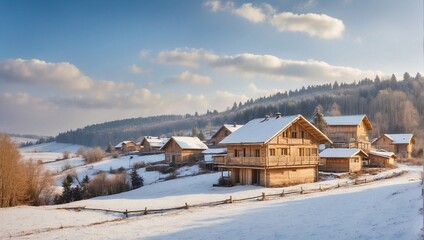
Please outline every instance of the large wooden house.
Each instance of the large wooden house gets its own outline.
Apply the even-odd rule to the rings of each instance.
[[[328,148],[319,153],[320,160],[319,171],[340,172],[356,172],[362,170],[362,161],[364,158],[368,158],[368,154],[361,149],[353,148]]]
[[[412,152],[413,144],[415,144],[415,137],[411,134],[385,134],[373,141],[373,147],[377,149],[383,149],[387,151],[394,152],[398,157],[410,159],[412,156]]]
[[[161,148],[165,145],[166,142],[168,142],[169,138],[154,137],[150,136],[144,136],[140,144],[141,146],[141,151],[144,152],[148,153],[155,152],[159,152]]]
[[[366,115],[346,115],[344,116],[331,116],[323,118],[327,121],[327,127],[325,132],[327,136],[331,139],[333,143],[331,146],[337,148],[358,148],[363,150],[367,152],[371,149],[371,144],[369,139],[368,134],[373,128],[371,123]]]
[[[165,160],[170,163],[180,164],[185,163],[197,161],[203,158],[202,150],[203,151],[209,148],[206,145],[196,137],[185,137],[182,136],[178,137],[174,137],[170,138],[166,144],[160,149],[165,152]]]
[[[243,126],[244,125],[238,125],[234,123],[235,124],[225,124],[211,137],[210,142],[210,146],[214,147],[221,146],[223,145],[219,143],[223,140],[223,139]]]
[[[318,147],[320,143],[331,143],[331,140],[301,115],[289,116],[282,117],[279,113],[274,117],[267,117],[252,120],[220,142],[227,145],[227,156],[220,158],[214,158],[215,163],[218,164],[220,169],[229,172],[229,178],[233,184],[254,185],[259,185],[267,187],[280,186],[312,182],[317,181],[318,175]]]

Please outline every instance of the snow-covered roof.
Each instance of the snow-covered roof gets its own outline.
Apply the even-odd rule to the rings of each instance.
[[[383,134],[391,140],[393,144],[409,144],[413,138],[413,134]]]
[[[132,142],[134,141],[121,141],[123,142],[119,142],[116,146],[115,144],[115,148],[122,148],[123,143],[124,144],[127,144]]]
[[[227,148],[210,148],[208,149],[203,151],[202,153],[206,155],[219,154],[227,153]]]
[[[369,154],[372,155],[376,155],[382,157],[387,158],[394,157],[392,156],[396,157],[395,153],[391,152],[383,151],[370,151]]]
[[[319,157],[322,158],[349,158],[358,154],[358,153],[362,153],[366,156],[368,156],[363,150],[355,148],[328,148],[319,153]]]
[[[331,140],[308,121],[301,115],[294,115],[292,116],[274,117],[264,118],[260,118],[254,119],[250,121],[245,125],[222,140],[219,144],[261,144],[266,143],[272,139],[275,136],[290,126],[297,121],[309,132],[314,136],[321,141],[326,141],[331,142]]]
[[[174,136],[160,149],[162,149],[170,142],[173,140],[175,141],[177,145],[179,145],[181,149],[191,149],[196,150],[194,149],[203,150],[209,149],[208,148],[200,139],[196,137],[178,136]]]
[[[225,127],[232,133],[236,131],[242,127],[244,125],[230,124],[224,124]]]
[[[369,130],[372,130],[372,126],[369,120],[366,115],[345,115],[343,116],[328,116],[324,117],[325,120],[329,126],[356,126],[360,125],[363,120],[365,124]]]
[[[142,142],[145,141],[147,141],[150,145],[152,147],[156,147],[160,148],[168,142],[169,138],[163,138],[157,137],[147,136],[145,137],[144,137]]]

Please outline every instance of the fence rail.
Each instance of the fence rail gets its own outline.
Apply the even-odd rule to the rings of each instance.
[[[129,210],[122,211],[106,209],[94,208],[78,207],[74,207],[56,208],[59,209],[81,211],[85,210],[88,211],[101,211],[109,213],[114,213],[123,214],[124,219],[132,215],[139,215],[156,214],[186,209],[200,207],[211,207],[219,205],[237,203],[235,202],[260,201],[264,201],[273,198],[279,198],[284,197],[288,195],[303,194],[308,194],[317,192],[321,192],[348,186],[352,185],[356,185],[363,184],[395,177],[405,174],[408,171],[401,171],[399,172],[394,172],[390,174],[384,176],[376,177],[371,177],[360,179],[348,180],[345,182],[339,182],[336,184],[324,186],[320,185],[316,188],[305,188],[301,187],[298,189],[294,189],[286,190],[284,189],[279,193],[266,194],[264,191],[261,195],[235,199],[231,196],[227,199],[216,201],[194,204],[189,204],[187,203],[183,206],[167,208],[155,209],[149,209],[146,207],[142,210],[135,210],[127,211]]]

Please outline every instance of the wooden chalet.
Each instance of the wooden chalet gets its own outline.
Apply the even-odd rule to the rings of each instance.
[[[183,163],[194,162],[202,159],[203,157],[202,151],[203,151],[209,148],[206,145],[196,137],[186,137],[180,136],[182,137],[171,137],[160,150],[165,152],[165,160],[170,163],[182,164]]]
[[[398,157],[403,158],[410,159],[412,156],[412,152],[413,144],[415,144],[415,137],[411,134],[384,134],[378,138],[374,141],[373,142],[373,147],[377,149],[383,149],[387,151],[394,152]]]
[[[267,187],[283,186],[317,181],[318,175],[318,144],[332,141],[301,115],[287,116],[282,117],[278,112],[275,117],[267,117],[252,120],[220,142],[227,145],[227,155],[223,157],[215,157],[214,161],[222,171],[228,171],[230,180],[233,184],[254,185],[259,185]]]
[[[395,153],[391,152],[381,151],[371,151],[367,154],[369,154],[369,163],[368,165],[372,167],[387,167],[395,165],[395,161],[396,157]]]
[[[221,146],[223,145],[219,143],[223,140],[223,139],[243,126],[244,125],[238,125],[234,123],[235,124],[225,124],[211,137],[210,142],[210,146],[214,147]]]
[[[319,153],[320,160],[319,171],[338,172],[356,172],[362,170],[362,161],[364,158],[368,158],[368,154],[361,149],[353,148],[328,148]]]
[[[120,151],[122,153],[126,153],[134,151],[138,151],[139,150],[139,146],[133,141],[123,141],[114,146],[115,150]]]
[[[326,134],[331,140],[333,143],[330,147],[341,148],[358,148],[363,150],[367,152],[371,149],[371,144],[369,139],[368,134],[373,128],[371,123],[366,115],[347,115],[345,116],[334,116],[324,117],[327,123]]]
[[[141,152],[149,153],[160,152],[160,149],[164,146],[167,141],[169,141],[169,138],[154,137],[150,136],[144,136],[140,144],[141,146]]]

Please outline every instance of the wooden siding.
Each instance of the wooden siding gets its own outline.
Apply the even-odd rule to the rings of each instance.
[[[315,182],[317,179],[317,167],[307,167],[303,168],[298,168],[276,169],[272,169],[268,170],[266,175],[267,179],[267,187],[274,187],[287,186],[296,184],[309,183]]]
[[[326,131],[327,136],[333,141],[333,147],[342,148],[359,148],[365,151],[370,150],[371,144],[369,140],[367,128],[363,120],[360,125],[356,126],[341,126],[331,125],[327,126]]]
[[[232,133],[224,126],[222,126],[218,131],[218,132],[214,134],[212,138],[210,140],[211,145],[214,146],[219,146],[219,142],[223,140],[226,137]]]
[[[362,168],[362,158],[359,156],[353,156],[355,157],[347,158],[321,158],[321,163],[319,167],[320,172],[321,171],[338,172],[356,172],[361,170]]]
[[[174,162],[175,163],[182,163],[191,162],[199,160],[203,157],[202,150],[198,149],[181,149],[181,148],[172,138],[164,150],[165,150],[165,160],[170,163]]]
[[[371,154],[370,155],[370,161],[369,165],[375,167],[386,167],[391,166],[395,164],[395,161],[394,157],[392,157],[388,158],[375,155]]]

